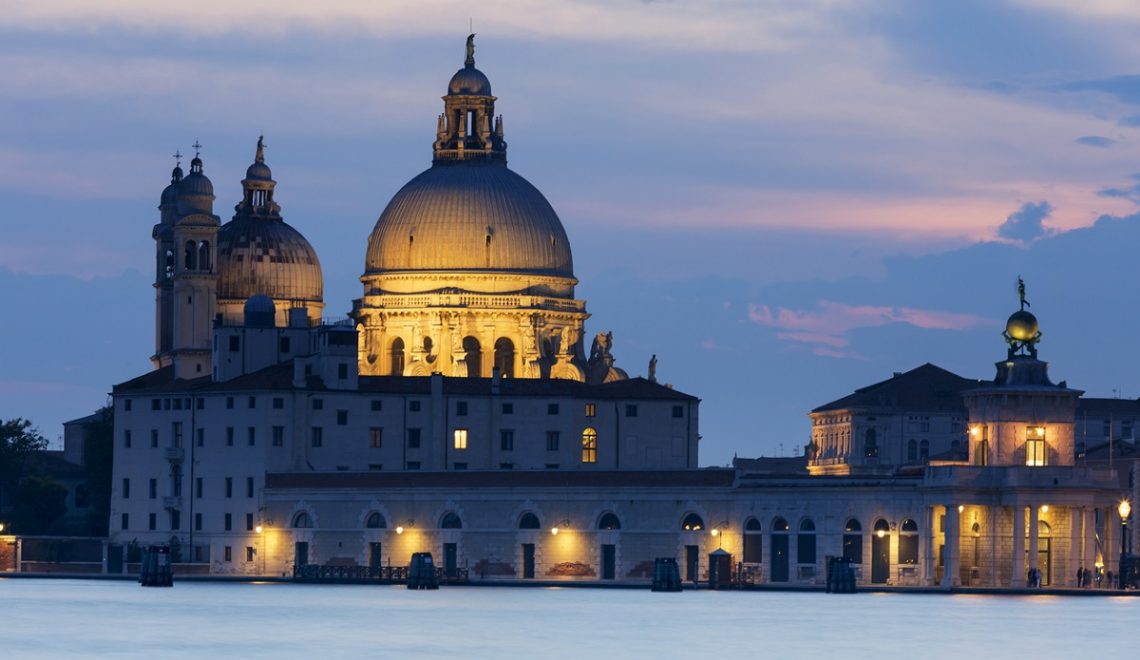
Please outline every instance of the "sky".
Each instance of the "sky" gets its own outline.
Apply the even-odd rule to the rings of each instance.
[[[543,191],[563,220],[573,248],[579,296],[588,300],[588,334],[613,330],[616,364],[637,376],[657,354],[659,379],[701,398],[702,465],[726,464],[734,456],[793,455],[809,440],[808,410],[928,361],[973,378],[988,378],[1005,349],[999,332],[1016,305],[1015,280],[1021,274],[1044,334],[1040,350],[1054,377],[1095,396],[1138,397],[1134,249],[1140,238],[1140,86],[1140,5],[1122,0],[913,2],[903,0],[679,1],[302,2],[298,0],[175,3],[8,0],[0,20],[0,303],[9,314],[0,348],[0,418],[29,417],[53,441],[62,435],[61,423],[102,406],[112,385],[147,371],[153,346],[152,228],[176,149],[189,154],[198,139],[223,222],[240,197],[240,181],[263,132],[284,218],[311,241],[323,263],[327,315],[341,318],[359,294],[367,236],[391,195],[430,163],[436,118],[449,77],[461,66],[469,25],[476,31],[476,64],[490,79],[504,123],[511,167]]]

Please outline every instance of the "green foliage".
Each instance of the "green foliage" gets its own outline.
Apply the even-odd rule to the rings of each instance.
[[[14,493],[25,472],[34,453],[47,447],[48,441],[34,428],[29,420],[16,418],[0,422],[0,514],[8,508],[5,496]]]
[[[45,476],[34,474],[21,479],[15,491],[14,504],[11,515],[15,530],[23,534],[37,535],[51,532],[55,521],[63,516],[67,509],[66,502],[68,491],[65,486]]]

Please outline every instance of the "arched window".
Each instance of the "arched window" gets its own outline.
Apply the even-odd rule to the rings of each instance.
[[[481,347],[479,342],[475,337],[467,336],[462,341],[462,346],[465,356],[465,362],[467,366],[467,373],[468,377],[479,377],[482,375],[481,364]]]
[[[918,557],[918,526],[916,522],[911,519],[905,519],[900,526],[899,543],[899,564],[917,565]]]
[[[382,515],[378,512],[372,512],[366,519],[365,527],[371,529],[382,529],[387,527],[386,522]]]
[[[862,564],[863,558],[863,541],[861,531],[861,525],[856,519],[852,518],[845,523],[845,532],[843,536],[843,556],[848,559],[857,564]]]
[[[883,519],[878,519],[874,524],[873,528],[876,535],[881,537],[889,533],[890,529],[889,523]]]
[[[193,241],[187,241],[185,245],[184,262],[184,270],[193,270],[195,266],[196,247]]]
[[[797,538],[797,564],[816,564],[816,529],[814,523],[811,519],[806,518],[801,521]]]
[[[687,531],[700,531],[706,528],[702,518],[695,513],[691,513],[686,515],[682,523],[682,530]]]
[[[907,460],[913,462],[917,460],[917,441],[914,439],[909,439],[907,446]]]
[[[598,523],[598,530],[617,530],[621,529],[620,519],[612,512],[608,512],[602,515]]]
[[[597,432],[593,427],[588,427],[583,430],[582,437],[582,463],[596,463],[597,459]]]
[[[442,517],[440,523],[440,529],[462,529],[462,524],[458,515],[453,512],[447,512]]]
[[[788,523],[781,517],[777,517],[773,522],[772,529],[774,533],[784,533],[788,532],[789,528]]]
[[[743,562],[748,563],[762,563],[763,557],[762,529],[761,524],[756,518],[751,517],[744,523],[743,548]]]
[[[302,511],[297,513],[292,520],[292,527],[296,529],[307,529],[313,527],[311,516],[306,512]]]
[[[865,436],[865,442],[864,451],[865,457],[874,458],[878,456],[877,435],[876,429],[867,429]]]
[[[924,439],[920,444],[920,459],[923,463],[929,460],[929,441]]]
[[[201,241],[198,246],[198,266],[199,270],[208,272],[211,268],[210,251],[210,245],[208,241]]]
[[[397,376],[403,374],[405,366],[405,345],[402,338],[396,337],[391,344],[390,358],[390,375]]]
[[[499,371],[502,378],[514,378],[515,351],[513,342],[509,338],[503,337],[495,341],[494,350],[494,365]]]
[[[539,519],[533,512],[526,512],[519,518],[519,529],[540,529],[541,527]]]

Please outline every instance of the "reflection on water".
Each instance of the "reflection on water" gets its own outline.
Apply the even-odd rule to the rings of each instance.
[[[109,655],[152,658],[304,657],[321,659],[386,656],[441,657],[663,658],[668,657],[935,658],[970,655],[970,660],[1011,657],[1056,658],[1099,657],[1101,653],[1134,653],[1139,642],[1140,599],[1125,597],[1079,597],[894,594],[827,595],[822,593],[693,591],[676,594],[620,589],[451,587],[433,591],[409,591],[401,587],[179,582],[173,589],[143,588],[130,581],[0,579],[0,647],[5,657],[26,658]]]

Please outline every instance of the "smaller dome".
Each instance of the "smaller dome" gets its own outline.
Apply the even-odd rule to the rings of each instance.
[[[491,86],[487,77],[472,65],[468,65],[456,72],[451,79],[448,86],[448,96],[462,95],[491,96]]]
[[[248,298],[244,305],[244,324],[248,327],[274,327],[275,323],[276,309],[275,305],[272,299],[265,295],[261,294],[257,294]]]
[[[168,206],[176,204],[179,190],[180,183],[183,177],[183,172],[181,168],[177,166],[172,170],[171,183],[162,191],[160,202],[160,206]]]
[[[251,164],[247,170],[245,179],[249,180],[264,181],[272,181],[272,174],[270,168],[263,162],[256,162]]]
[[[190,174],[183,179],[179,191],[180,195],[213,195],[214,191],[212,183],[208,177],[202,172],[202,163],[201,159],[196,157],[192,160]]]
[[[1007,321],[1006,330],[1007,334],[1015,340],[1024,342],[1037,339],[1039,328],[1038,321],[1032,313],[1024,310],[1020,310],[1012,314]]]

